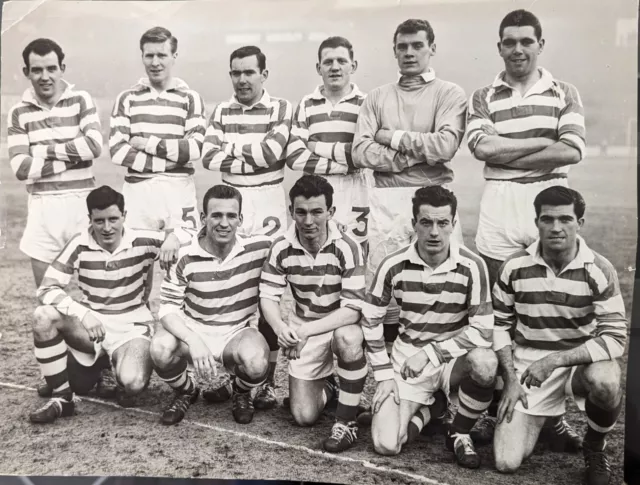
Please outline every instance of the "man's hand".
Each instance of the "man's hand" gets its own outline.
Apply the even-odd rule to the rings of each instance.
[[[515,378],[512,380],[506,381],[505,385],[499,404],[497,414],[498,423],[501,423],[506,416],[507,423],[510,423],[513,415],[514,408],[518,401],[521,401],[525,409],[528,409],[528,404],[525,391]]]
[[[170,233],[166,238],[160,249],[159,257],[160,265],[161,269],[168,271],[173,263],[177,261],[179,249],[180,249],[180,242],[178,238],[174,233]]]
[[[89,336],[90,341],[94,342],[99,343],[103,341],[105,336],[105,330],[103,325],[99,319],[89,310],[81,322],[81,323],[86,330]]]
[[[381,129],[376,132],[374,139],[377,143],[390,147],[393,134],[393,130]]]
[[[145,151],[148,140],[148,138],[141,137],[139,136],[135,136],[130,139],[129,144],[134,148],[137,150],[141,151]]]
[[[201,378],[208,380],[212,376],[217,376],[217,365],[212,353],[200,337],[195,335],[186,342],[189,348],[189,352],[195,369]]]
[[[394,400],[398,406],[400,401],[397,385],[394,379],[389,379],[389,380],[378,382],[375,393],[372,402],[372,407],[374,414],[378,412],[386,399],[391,395],[393,395]]]
[[[290,327],[283,322],[281,322],[280,330],[276,332],[278,339],[278,343],[280,347],[284,349],[288,349],[297,345],[299,341],[299,338],[296,332]]]
[[[423,351],[420,351],[415,354],[406,360],[401,368],[400,373],[403,379],[405,380],[408,378],[414,378],[419,376],[429,362],[427,354]]]
[[[348,225],[340,223],[341,222],[335,221],[336,225],[341,233],[345,233],[349,230]]]
[[[299,359],[302,351],[308,341],[309,337],[301,326],[295,332],[299,340],[295,346],[288,349],[287,352],[289,359]]]
[[[531,386],[540,387],[544,381],[546,381],[552,373],[557,367],[553,361],[547,357],[546,357],[533,363],[526,369],[521,378],[520,383],[527,386],[529,389]]]
[[[492,136],[500,136],[496,129],[495,129],[494,125],[486,123],[481,126],[482,131],[487,135]]]

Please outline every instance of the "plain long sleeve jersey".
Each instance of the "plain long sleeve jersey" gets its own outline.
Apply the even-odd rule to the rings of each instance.
[[[372,91],[367,97],[360,111],[353,146],[354,163],[357,167],[373,169],[376,187],[412,187],[447,184],[453,180],[453,172],[449,163],[457,151],[464,135],[467,101],[464,91],[456,84],[436,78],[434,74],[423,76],[426,82],[395,83],[382,86]],[[395,133],[390,147],[375,142],[375,135],[381,129],[391,130]]]

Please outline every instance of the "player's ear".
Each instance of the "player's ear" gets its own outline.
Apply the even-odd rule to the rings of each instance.
[[[333,218],[334,215],[336,210],[335,206],[331,206],[328,211],[329,215],[329,219]]]
[[[289,205],[289,212],[293,219],[294,214],[293,207],[293,205]]]
[[[498,41],[496,45],[497,45],[497,49],[499,54],[501,53],[501,41]]]
[[[24,68],[23,66],[23,73],[25,77],[28,77],[29,75],[29,68],[25,66]]]
[[[269,73],[268,69],[264,69],[261,73],[261,77],[263,82],[265,82],[268,78]]]
[[[543,51],[545,43],[545,39],[543,38],[542,37],[539,41],[540,48],[539,49],[539,55]]]
[[[417,222],[415,218],[412,218],[411,221],[411,226],[414,227],[416,226]]]
[[[63,63],[61,64],[60,65],[60,69],[62,73],[64,73],[66,69],[66,65]]]
[[[431,56],[435,56],[436,54],[436,46],[435,42],[431,44],[430,48],[429,48],[431,52]]]
[[[200,213],[200,217],[202,225],[205,226],[206,226],[206,215],[205,213],[201,211]]]
[[[318,75],[322,75],[321,72],[321,67],[319,62],[317,62],[316,65],[316,70]]]
[[[351,73],[355,73],[357,69],[358,65],[358,63],[356,59],[352,60],[352,68]]]
[[[578,230],[579,232],[581,228],[582,229],[583,226],[585,221],[584,217],[583,217],[579,219],[578,220],[577,222],[579,227]]]

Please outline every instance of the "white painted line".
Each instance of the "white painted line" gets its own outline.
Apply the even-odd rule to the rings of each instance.
[[[370,469],[380,472],[390,474],[400,475],[422,483],[427,483],[433,485],[448,485],[448,484],[420,475],[378,465],[366,460],[362,460],[312,449],[299,445],[295,445],[268,439],[252,434],[210,425],[205,423],[184,419],[181,423],[211,430],[216,432],[229,434],[271,445],[277,446],[281,448],[294,450],[303,452],[330,460],[358,464]],[[118,404],[94,398],[85,397],[81,397],[80,400],[100,404],[130,412],[155,416],[160,416],[160,413],[137,408],[122,408]],[[0,387],[10,388],[18,390],[35,391],[37,389],[11,383],[0,382]]]

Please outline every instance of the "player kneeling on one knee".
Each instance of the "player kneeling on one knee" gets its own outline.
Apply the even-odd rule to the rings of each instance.
[[[454,453],[456,462],[463,467],[477,468],[480,462],[469,433],[478,418],[489,406],[493,393],[498,360],[491,348],[493,325],[493,317],[486,266],[480,257],[451,240],[457,203],[453,193],[439,185],[417,189],[413,198],[413,224],[417,240],[386,257],[379,266],[367,294],[363,308],[363,328],[369,358],[378,384],[373,400],[372,436],[375,450],[384,455],[397,455],[406,443],[416,438],[431,418],[430,405],[434,404],[434,393],[441,389],[446,394],[458,391],[460,405],[446,439],[447,448]],[[400,321],[404,325],[393,345],[390,359],[386,351],[382,325],[393,296],[400,306]]]
[[[144,296],[147,270],[156,258],[160,258],[161,266],[165,267],[174,260],[181,243],[189,241],[190,235],[184,231],[168,234],[158,231],[142,231],[129,228],[124,224],[126,215],[123,196],[106,185],[90,192],[87,198],[90,226],[72,239],[48,268],[37,293],[41,306],[35,310],[33,327],[35,354],[48,385],[53,390],[52,397],[44,406],[29,415],[33,423],[53,423],[58,417],[73,415],[74,408],[73,392],[85,393],[93,387],[99,378],[101,369],[97,364],[99,358],[106,353],[113,364],[118,385],[118,401],[123,405],[132,403],[127,397],[140,393],[147,385],[152,368],[149,356],[149,348],[153,319]],[[74,273],[78,271],[78,280],[84,297],[76,302],[65,290]]]
[[[295,183],[290,192],[290,208],[294,223],[286,234],[276,239],[272,246],[261,276],[260,291],[261,307],[265,318],[277,334],[279,344],[289,359],[290,408],[298,425],[309,426],[315,423],[329,402],[337,400],[336,419],[331,435],[324,443],[324,448],[331,452],[340,452],[352,446],[357,438],[356,414],[367,374],[367,368],[363,348],[363,334],[359,323],[365,286],[363,257],[361,247],[350,235],[341,232],[331,219],[335,211],[333,204],[333,188],[322,176],[304,175]],[[296,305],[286,324],[281,315],[279,304],[288,282],[291,287]],[[339,389],[332,376],[334,353],[338,360]]]
[[[585,202],[577,191],[556,185],[541,191],[534,201],[539,239],[528,248],[509,257],[502,266],[493,294],[496,322],[494,347],[497,352],[505,385],[499,408],[494,444],[497,470],[507,473],[515,472],[524,460],[531,455],[546,418],[564,414],[566,397],[573,397],[581,410],[586,411],[588,425],[583,444],[587,485],[609,484],[610,467],[604,451],[606,435],[614,426],[619,415],[622,402],[620,367],[615,360],[623,355],[627,332],[624,306],[615,269],[607,259],[590,249],[578,233],[584,222]],[[515,326],[515,341],[511,341],[510,332]]]
[[[201,216],[202,228],[189,245],[180,250],[177,263],[172,266],[161,286],[161,303],[159,315],[162,326],[154,336],[151,345],[151,355],[157,375],[175,390],[176,395],[162,415],[162,424],[174,425],[183,419],[189,406],[197,400],[199,393],[193,374],[188,370],[189,360],[200,377],[207,379],[216,372],[217,364],[223,365],[233,377],[233,416],[238,423],[245,424],[251,422],[254,412],[251,390],[263,383],[267,377],[269,350],[267,343],[257,330],[248,325],[258,309],[258,288],[261,269],[267,256],[271,241],[267,236],[243,236],[236,233],[242,222],[242,197],[238,189],[225,185],[216,185],[205,193]]]

